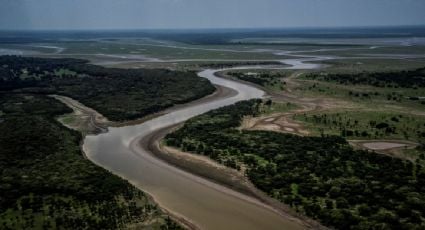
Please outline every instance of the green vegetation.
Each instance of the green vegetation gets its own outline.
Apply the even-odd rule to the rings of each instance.
[[[260,105],[259,110],[261,114],[265,114],[282,113],[289,112],[298,108],[299,108],[297,105],[289,102],[285,103],[275,102],[269,99]]]
[[[212,62],[208,61],[210,62],[200,64],[199,66],[201,67],[216,68],[226,68],[236,66],[241,66],[260,65],[282,65],[282,63],[277,61],[241,61],[235,62],[237,61],[218,62]]]
[[[50,45],[64,48],[62,54],[69,56],[78,56],[81,54],[92,54],[88,58],[99,58],[101,54],[110,55],[111,58],[123,59],[119,58],[126,55],[128,59],[139,59],[159,58],[163,60],[184,59],[205,59],[248,60],[270,60],[277,59],[280,57],[270,52],[236,52],[232,50],[238,49],[233,45],[224,45],[216,46],[198,45],[179,43],[168,41],[164,44],[153,40],[150,43],[145,40],[131,39],[117,39],[117,41],[78,41],[80,42],[72,41],[65,42],[63,41],[56,41]],[[8,44],[4,45],[0,43],[0,48],[13,48],[18,50],[39,51],[45,53],[49,53],[54,56],[53,49],[45,49],[18,44],[14,46]],[[166,40],[171,39],[168,36]],[[50,43],[45,44],[49,46]]]
[[[383,45],[385,46],[377,47],[374,49],[370,49],[370,47],[365,47],[361,49],[339,49],[330,50],[332,49],[324,50],[319,52],[315,52],[315,54],[320,55],[332,56],[349,57],[356,57],[354,58],[362,57],[367,58],[370,54],[370,57],[377,56],[398,57],[403,58],[404,56],[417,55],[422,55],[425,51],[425,46],[421,45],[406,46],[396,45],[391,46]]]
[[[339,59],[320,61],[321,63],[329,65],[326,69],[326,73],[336,74],[334,73],[355,74],[365,72],[396,72],[406,70],[412,70],[425,67],[425,61],[423,58],[407,59],[399,59],[377,58],[372,58],[362,57],[364,58],[357,57],[359,58]],[[380,52],[379,49],[374,51]]]
[[[281,91],[286,83],[280,79],[288,76],[282,73],[277,73],[257,72],[253,72],[237,71],[234,72],[227,72],[226,74],[237,79],[249,82],[268,88],[272,89],[273,88],[279,88]]]
[[[386,72],[376,72],[374,73],[370,72],[346,74],[337,74],[319,73],[305,75],[307,79],[319,80],[336,82],[340,84],[351,85],[370,85],[376,87],[387,87],[396,88],[400,87],[407,88],[412,88],[425,87],[425,68],[422,68],[414,70],[408,71]]]
[[[307,97],[324,97],[340,99],[365,108],[376,108],[376,105],[380,105],[378,110],[389,110],[393,111],[397,110],[401,112],[410,111],[423,111],[425,108],[425,101],[422,95],[425,95],[425,88],[420,88],[416,87],[412,88],[392,87],[376,87],[369,85],[356,85],[354,88],[353,85],[346,85],[331,81],[323,81],[306,79],[303,75],[302,77],[296,80],[300,83],[297,87],[293,89],[293,92],[300,96]]]
[[[399,139],[425,142],[425,118],[422,116],[418,116],[391,112],[369,111],[340,111],[342,112],[319,113],[299,114],[294,116],[295,119],[302,121],[305,123],[308,129],[314,131],[315,134],[338,135],[349,138],[362,139]]]
[[[7,56],[0,56],[0,91],[9,91],[44,94],[58,94],[68,96],[80,101],[85,105],[95,109],[108,118],[117,121],[136,119],[162,110],[176,104],[185,103],[212,93],[215,89],[208,80],[199,77],[193,72],[181,72],[165,70],[129,69],[106,68],[88,64],[84,60],[68,59],[48,59]]]
[[[147,196],[126,182],[85,159],[80,149],[81,134],[66,128],[56,121],[55,117],[73,111],[66,106],[51,98],[41,95],[19,94],[7,94],[1,93],[0,101],[0,146],[0,229],[119,229],[131,226],[136,227],[142,227],[146,223],[153,229],[173,229],[178,227],[153,204],[149,200]]]
[[[425,229],[425,169],[419,164],[370,152],[353,149],[344,138],[336,136],[306,137],[272,132],[237,130],[244,115],[257,116],[262,105],[261,99],[242,102],[215,110],[191,119],[181,128],[166,136],[166,143],[186,151],[205,155],[230,167],[240,169],[243,164],[246,168],[246,174],[256,186],[273,197],[289,205],[299,212],[318,220],[325,225],[341,229]]]

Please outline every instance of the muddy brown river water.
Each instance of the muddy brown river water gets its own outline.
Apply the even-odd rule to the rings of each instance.
[[[256,229],[283,229],[294,230],[305,228],[299,221],[295,221],[291,218],[280,214],[257,200],[177,168],[164,162],[139,146],[141,140],[159,129],[182,122],[192,117],[223,106],[233,104],[239,101],[264,97],[264,92],[254,87],[214,76],[215,70],[206,70],[199,73],[199,76],[209,79],[213,84],[220,85],[235,90],[237,94],[224,98],[220,98],[204,103],[181,108],[138,125],[119,127],[110,127],[108,132],[97,135],[90,135],[86,137],[83,147],[86,154],[90,160],[129,181],[137,187],[150,194],[161,207],[177,216],[189,221],[201,229],[241,229],[245,230]],[[318,67],[313,64],[311,68]]]

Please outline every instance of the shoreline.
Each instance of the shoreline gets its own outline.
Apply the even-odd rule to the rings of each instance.
[[[328,229],[316,221],[297,213],[285,204],[269,196],[254,186],[245,175],[238,171],[220,164],[207,157],[200,155],[184,152],[172,147],[166,146],[160,142],[167,133],[171,132],[183,124],[178,124],[159,130],[154,134],[147,137],[148,140],[141,140],[138,147],[148,150],[153,156],[173,166],[192,174],[200,177],[208,181],[236,192],[233,194],[236,198],[259,205],[276,213],[282,217],[300,224],[307,229]],[[218,191],[225,192],[220,187],[215,187]]]
[[[207,157],[180,151],[180,150],[167,146],[162,143],[163,138],[169,133],[180,127],[184,122],[163,128],[152,133],[143,139],[138,141],[137,147],[147,150],[153,156],[161,160],[170,165],[189,173],[200,177],[206,180],[234,191],[252,199],[247,201],[246,198],[239,196],[235,194],[237,198],[242,199],[249,202],[253,202],[275,212],[284,218],[294,221],[309,229],[329,229],[316,221],[294,211],[287,205],[269,196],[254,186],[247,177],[236,170],[220,164]],[[200,104],[216,98],[225,98],[226,95],[218,92],[214,95],[211,95],[201,99],[183,105],[182,107],[190,106],[196,104]],[[265,89],[254,84],[250,84],[243,81],[235,80],[231,78],[224,77],[220,71],[215,73],[215,76],[255,87],[264,91],[266,97],[271,96]],[[223,89],[227,87],[217,86]]]
[[[114,122],[108,125],[111,127],[121,127],[141,124],[145,122],[155,118],[172,112],[180,109],[201,104],[210,102],[215,100],[218,98],[225,98],[234,96],[238,93],[235,90],[219,85],[212,84],[217,89],[213,93],[186,103],[181,104],[177,104],[164,110],[157,112],[135,120],[124,121],[120,122]]]
[[[184,122],[157,130],[141,140],[137,138],[130,143],[130,148],[133,153],[143,149],[147,150],[148,154],[172,168],[183,171],[188,174],[196,180],[199,176],[199,182],[220,192],[227,193],[238,199],[260,206],[274,212],[288,221],[296,223],[306,229],[328,229],[315,221],[297,213],[284,204],[270,197],[266,194],[259,190],[251,183],[247,177],[232,169],[214,162],[209,158],[203,160],[210,166],[215,163],[216,170],[205,170],[205,168],[193,167],[195,164],[183,166],[197,155],[188,154],[183,158],[176,158],[163,150],[163,146],[161,147],[160,140],[168,133],[184,123]],[[90,116],[97,115],[90,119],[94,126],[99,125],[111,127],[119,127],[140,124],[162,115],[167,114],[180,109],[231,97],[237,95],[237,91],[220,85],[213,85],[217,88],[213,93],[204,97],[188,103],[176,105],[165,110],[134,121],[128,121],[120,123],[116,122],[98,123],[99,119],[94,119],[101,114],[90,108],[86,111]],[[201,229],[189,219],[185,218],[174,212],[167,209],[156,199],[154,195],[137,186],[137,183],[127,179],[119,174],[115,174],[147,194],[152,201],[157,204],[160,209],[172,219],[188,229]],[[84,149],[83,142],[81,148],[86,158],[90,159],[88,149]],[[104,166],[96,163],[99,166],[105,168]],[[257,88],[259,86],[251,85]],[[221,77],[219,74],[214,75]],[[233,81],[233,79],[226,79]]]
[[[85,158],[90,161],[94,164],[121,178],[123,180],[130,184],[144,193],[146,196],[152,203],[156,204],[159,209],[166,215],[186,229],[191,230],[198,230],[201,228],[197,226],[192,222],[186,218],[164,208],[158,200],[154,198],[154,196],[150,193],[144,190],[139,188],[136,183],[132,181],[127,179],[123,176],[119,174],[115,173],[113,173],[113,171],[94,161],[90,160],[89,153],[90,151],[84,147],[83,143],[80,147]]]
[[[49,95],[53,98],[64,104],[74,111],[71,113],[60,116],[57,119],[60,123],[66,127],[80,132],[82,136],[82,140],[80,144],[80,148],[82,152],[83,157],[98,166],[112,173],[112,170],[109,169],[102,165],[90,160],[89,153],[90,151],[84,147],[84,138],[88,135],[96,135],[101,133],[108,132],[108,127],[120,127],[141,124],[147,121],[180,109],[205,103],[219,99],[232,97],[238,94],[235,90],[219,85],[214,85],[216,89],[214,92],[208,95],[190,102],[176,105],[159,112],[132,121],[116,122],[109,121],[101,114],[95,110],[84,105],[72,98],[60,95]],[[183,227],[190,230],[197,230],[201,228],[193,223],[192,221],[176,213],[166,209],[153,195],[137,186],[135,182],[127,179],[122,175],[113,173],[138,189],[145,193],[150,200],[157,205],[160,210]],[[72,124],[68,124],[63,121],[63,117],[67,115],[74,116],[80,122],[85,122],[84,126]]]
[[[202,169],[194,170],[193,164],[187,167],[183,166],[190,157],[181,158],[177,160],[163,150],[159,142],[166,134],[183,123],[183,122],[157,130],[141,140],[137,138],[132,141],[129,147],[132,152],[137,152],[144,149],[157,160],[162,162],[169,168],[174,168],[190,175],[194,180],[218,191],[229,194],[236,198],[265,208],[275,213],[288,221],[298,225],[305,229],[328,229],[319,223],[307,217],[297,213],[283,203],[274,199],[256,188],[249,180],[246,176],[242,175],[234,170],[222,165],[216,168],[220,170],[206,170]],[[102,115],[90,108],[83,109],[90,117],[90,122],[94,126],[122,127],[125,126],[141,124],[157,117],[185,108],[232,97],[238,95],[237,91],[227,87],[219,85],[213,85],[217,88],[213,93],[202,98],[183,104],[179,104],[162,111],[134,121],[116,122],[102,122],[103,120],[95,118]],[[153,202],[157,204],[162,211],[170,216],[172,219],[188,229],[200,229],[191,220],[181,216],[167,209],[151,194],[139,186],[133,181],[126,179],[121,174],[116,174],[148,195]],[[264,90],[255,85],[244,82],[226,78],[224,79],[240,83]],[[84,144],[83,142],[81,148],[86,157],[90,159],[88,149],[83,148]],[[110,169],[93,161],[97,165],[104,168],[112,172]],[[215,77],[223,78],[218,72],[214,73]],[[212,159],[204,162],[211,166]],[[69,107],[74,107],[72,103]],[[270,95],[265,91],[266,95]],[[71,102],[75,102],[71,98]]]

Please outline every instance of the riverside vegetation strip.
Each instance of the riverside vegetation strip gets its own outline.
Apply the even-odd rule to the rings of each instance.
[[[149,225],[153,228],[177,228],[176,224],[160,211],[158,207],[150,201],[146,195],[120,178],[93,164],[84,158],[79,146],[82,137],[78,132],[67,129],[55,120],[56,116],[71,112],[69,108],[56,100],[45,96],[24,94],[0,94],[0,105],[1,116],[0,129],[2,134],[0,138],[0,164],[1,168],[0,181],[0,229],[114,229]]]
[[[238,130],[243,117],[248,115],[255,116],[259,114],[260,100],[251,100],[218,109],[188,120],[183,127],[165,137],[167,144],[189,152],[205,155],[232,168],[246,168],[246,174],[255,185],[273,197],[289,205],[299,212],[318,220],[323,224],[341,229],[423,229],[425,225],[424,219],[425,211],[425,171],[421,165],[407,161],[352,148],[344,138],[336,136],[307,137],[264,131],[252,131]]]
[[[130,120],[142,117],[157,112],[174,105],[188,102],[202,97],[212,93],[216,89],[205,79],[201,79],[193,72],[184,72],[154,69],[128,69],[106,68],[88,64],[85,60],[69,59],[49,59],[7,56],[0,56],[0,91],[6,91],[45,94],[55,94],[67,96],[77,100],[89,107],[94,109],[111,120],[116,121]]]
[[[108,69],[87,64],[85,61],[72,59],[48,59],[1,56],[0,61],[0,129],[2,135],[0,139],[0,229],[18,229],[29,228],[36,229],[55,228],[78,229],[111,229],[148,226],[155,229],[176,229],[180,228],[161,211],[145,194],[118,177],[93,164],[84,158],[79,146],[82,140],[81,134],[63,126],[54,118],[73,111],[53,98],[48,97],[48,94],[60,94],[79,99],[101,111],[115,121],[131,119],[155,112],[178,103],[182,103],[201,97],[215,90],[207,80],[200,79],[192,73],[163,70],[136,70]]]
[[[245,116],[259,116],[266,104],[272,105],[272,103],[256,101],[247,102],[219,109],[190,120],[182,128],[167,136],[166,143],[192,153],[205,155],[227,166],[242,170],[255,185],[273,197],[290,205],[297,211],[318,220],[325,225],[339,229],[421,229],[425,228],[423,219],[425,203],[423,201],[425,197],[424,182],[424,157],[423,145],[419,145],[416,149],[402,150],[417,155],[411,159],[404,157],[396,158],[362,150],[354,150],[345,139],[352,137],[366,139],[385,138],[423,142],[423,116],[420,98],[415,100],[404,97],[400,100],[379,99],[383,108],[367,107],[378,99],[372,98],[354,101],[352,97],[343,97],[345,103],[352,103],[359,108],[355,113],[344,107],[332,107],[327,111],[316,109],[295,114],[297,119],[314,124],[310,127],[305,123],[310,130],[320,130],[312,134],[318,136],[297,136],[273,132],[240,130],[241,122]],[[418,80],[415,86],[398,85],[403,75],[420,78],[423,70],[391,72],[388,77],[383,73],[371,74],[377,77],[373,82],[380,81],[379,85],[374,86],[369,82],[362,82],[361,88],[365,87],[373,92],[389,91],[393,90],[416,95],[421,94],[423,88]],[[282,94],[290,98],[297,98],[299,84],[292,84]],[[411,105],[414,110],[406,111]],[[338,81],[336,73],[333,81]],[[329,79],[319,79],[321,83]],[[341,83],[331,85],[341,87]],[[368,72],[360,74],[367,77]],[[323,98],[323,93],[316,96]],[[350,95],[348,89],[345,95]],[[336,132],[329,127],[335,127]]]

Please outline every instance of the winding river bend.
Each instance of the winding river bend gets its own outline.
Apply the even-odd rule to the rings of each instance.
[[[119,127],[111,127],[108,132],[97,135],[90,135],[85,138],[83,148],[88,158],[95,163],[126,179],[140,189],[150,194],[161,207],[179,217],[183,218],[199,228],[204,229],[304,229],[303,225],[298,222],[279,214],[271,208],[254,199],[202,178],[179,169],[162,161],[138,145],[142,139],[161,129],[184,121],[190,118],[220,107],[233,104],[239,101],[263,97],[265,92],[251,86],[217,77],[213,74],[219,70],[205,70],[197,74],[208,79],[214,84],[224,87],[228,90],[235,91],[233,94],[211,100],[204,103],[186,106],[138,125]],[[289,69],[297,68],[296,64],[299,64],[299,69],[318,68],[317,64],[307,64],[295,59],[285,62],[292,65]]]

